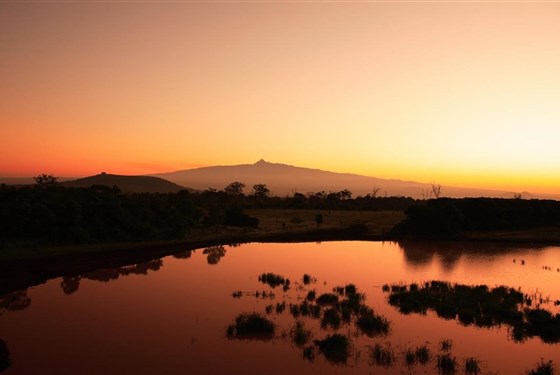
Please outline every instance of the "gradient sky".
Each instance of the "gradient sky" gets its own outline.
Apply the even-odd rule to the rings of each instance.
[[[560,3],[478,2],[216,2],[210,3],[162,2],[1,2],[0,12],[0,176],[28,176],[46,172],[62,176],[82,176],[104,171],[125,174],[153,173],[208,165],[252,163],[259,159],[328,170],[452,185],[559,193],[560,184]]]

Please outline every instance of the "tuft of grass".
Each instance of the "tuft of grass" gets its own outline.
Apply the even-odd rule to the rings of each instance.
[[[286,307],[286,303],[284,300],[282,303],[278,302],[276,305],[276,312],[277,314],[281,314],[285,311]]]
[[[304,274],[303,277],[303,283],[306,285],[308,285],[315,281],[315,280],[312,276],[308,274]]]
[[[348,284],[344,287],[344,291],[345,295],[352,295],[356,294],[357,290],[356,286],[353,284]]]
[[[406,366],[410,368],[411,367],[413,367],[416,363],[417,359],[416,354],[411,348],[407,348],[404,352],[403,355]]]
[[[305,325],[302,322],[298,321],[291,331],[292,335],[293,342],[298,346],[302,346],[306,344],[309,340],[311,336],[311,330],[306,329]]]
[[[314,290],[310,291],[309,291],[306,297],[307,300],[310,301],[314,301],[316,297],[316,291]]]
[[[371,358],[375,364],[385,367],[389,367],[393,366],[396,361],[395,354],[390,346],[383,346],[377,343],[372,349],[370,353]]]
[[[329,326],[335,329],[338,329],[340,325],[341,321],[341,317],[337,310],[334,308],[329,308],[324,311],[323,316],[321,323],[322,327],[326,327]]]
[[[309,346],[303,349],[303,357],[308,360],[311,361],[313,361],[315,357],[315,349],[313,346]]]
[[[417,347],[415,351],[416,358],[419,363],[423,365],[427,364],[430,360],[431,355],[430,352],[429,348],[424,343],[424,345]]]
[[[270,273],[264,273],[259,276],[258,279],[261,283],[266,284],[273,288],[277,287],[278,286],[282,286],[285,290],[289,289],[290,281],[282,276],[277,274],[272,273],[268,272]]]
[[[481,370],[479,363],[479,361],[473,357],[470,357],[465,360],[465,373],[468,374],[473,374],[471,375],[479,374]]]
[[[322,340],[316,340],[315,343],[318,347],[321,352],[329,362],[340,364],[346,363],[348,358],[350,354],[350,340],[345,336],[337,333],[329,336]]]
[[[258,339],[263,339],[265,340],[273,338],[276,328],[273,322],[257,313],[242,313],[237,316],[234,324],[228,326],[226,331],[228,338],[251,339],[251,338]]]
[[[316,302],[320,305],[334,305],[338,303],[338,295],[331,293],[324,293],[317,298]]]
[[[438,370],[441,374],[448,375],[455,374],[457,370],[457,362],[456,357],[454,357],[449,353],[445,354],[439,355],[437,357],[437,363],[436,365]]]
[[[368,307],[361,309],[360,315],[356,323],[362,332],[370,336],[387,335],[389,331],[390,326],[390,322],[384,317],[380,315],[375,314],[373,310]]]
[[[527,371],[526,372],[527,375],[553,375],[555,372],[555,367],[552,359],[545,363],[543,359],[541,359],[541,362],[536,365],[536,367]]]
[[[450,352],[453,347],[453,341],[450,339],[442,339],[439,344],[439,347],[441,351],[446,352]]]

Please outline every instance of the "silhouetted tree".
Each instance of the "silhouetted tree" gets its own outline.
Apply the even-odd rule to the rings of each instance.
[[[439,199],[441,195],[441,190],[442,186],[438,184],[434,183],[431,184],[431,189],[434,197],[435,199]]]
[[[342,200],[346,200],[351,199],[352,195],[351,191],[347,190],[349,189],[345,189],[341,191],[338,194]]]
[[[207,260],[208,264],[214,265],[218,263],[222,257],[226,255],[226,249],[222,246],[213,246],[203,250],[203,254],[207,254]]]
[[[227,194],[232,195],[236,195],[236,196],[244,194],[243,193],[243,189],[245,188],[245,184],[237,181],[231,183],[224,188],[224,190]]]
[[[56,184],[58,179],[58,178],[51,174],[41,174],[32,178],[36,181],[37,185],[46,187],[47,186],[51,186]]]
[[[255,184],[253,187],[252,193],[255,197],[264,198],[268,198],[270,195],[270,191],[266,185],[267,184]]]

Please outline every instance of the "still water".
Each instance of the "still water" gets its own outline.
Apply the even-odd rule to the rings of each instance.
[[[560,365],[560,343],[545,343],[540,337],[530,337],[521,342],[513,340],[508,326],[479,327],[462,325],[456,319],[443,319],[433,312],[404,315],[388,303],[388,293],[381,288],[385,284],[407,284],[438,280],[469,285],[509,286],[531,296],[539,305],[555,314],[560,311],[554,302],[560,299],[560,248],[450,243],[349,242],[270,244],[256,243],[179,252],[175,255],[142,264],[96,271],[76,277],[59,278],[0,298],[0,338],[7,345],[11,364],[5,374],[161,374],[165,373],[212,374],[334,374],[437,373],[436,357],[441,351],[440,343],[444,338],[452,341],[451,355],[457,359],[457,373],[464,373],[464,360],[471,356],[478,360],[483,373],[521,374],[544,358]],[[316,296],[352,282],[365,297],[364,303],[390,322],[389,334],[364,335],[353,322],[322,326],[320,320],[291,314],[289,306],[302,303],[309,291],[316,290]],[[312,360],[304,358],[302,348],[293,343],[291,331],[298,320],[312,331],[308,345],[338,331],[350,339],[351,348],[347,361],[332,363],[318,350]],[[272,339],[228,338],[226,330],[242,312],[256,312],[275,323],[276,330]],[[407,366],[403,356],[406,349],[425,345],[431,352],[429,363]],[[395,356],[392,364],[383,368],[371,360],[370,352],[375,343],[391,349]],[[289,290],[262,284],[257,277],[265,272],[280,274],[291,281]],[[302,279],[305,273],[315,279],[307,286]],[[275,307],[284,302],[287,310],[280,311]],[[242,292],[240,298],[231,295],[238,291]]]

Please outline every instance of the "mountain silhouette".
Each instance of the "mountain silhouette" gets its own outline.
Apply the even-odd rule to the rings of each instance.
[[[253,184],[266,184],[273,194],[279,196],[291,195],[295,192],[305,193],[323,191],[327,192],[332,191],[337,192],[348,188],[354,196],[370,194],[375,187],[379,189],[378,196],[409,196],[415,198],[421,198],[431,190],[431,184],[393,179],[385,179],[354,174],[340,173],[276,163],[271,163],[261,159],[253,164],[243,164],[239,165],[206,167],[159,174],[153,175],[179,184],[202,190],[210,188],[221,189],[233,181],[238,181],[246,184],[245,193],[249,194]],[[441,197],[486,197],[513,198],[515,192],[442,186]],[[523,198],[536,197],[527,193],[523,194]]]
[[[187,188],[182,186],[158,177],[148,176],[138,176],[118,175],[103,173],[96,175],[74,180],[61,182],[60,185],[66,187],[89,187],[93,185],[102,185],[111,187],[116,186],[124,193],[175,193],[182,190],[194,191],[193,189]]]

